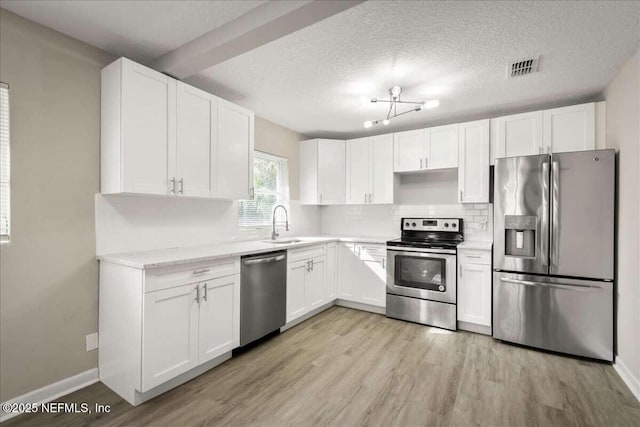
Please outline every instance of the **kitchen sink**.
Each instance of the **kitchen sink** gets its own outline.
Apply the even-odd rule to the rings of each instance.
[[[291,244],[300,242],[303,240],[297,239],[290,239],[288,240],[265,240],[261,241],[264,243],[277,244]]]

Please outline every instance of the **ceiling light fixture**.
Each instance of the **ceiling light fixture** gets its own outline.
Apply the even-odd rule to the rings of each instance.
[[[395,86],[389,89],[389,100],[382,100],[375,98],[371,98],[371,103],[385,102],[390,104],[386,117],[383,119],[364,122],[364,127],[369,128],[381,122],[384,126],[389,125],[391,119],[411,112],[435,108],[439,106],[439,100],[417,101],[404,101],[400,100],[400,95],[402,91],[401,86]],[[397,104],[411,104],[416,106],[409,110],[399,113],[397,111]]]

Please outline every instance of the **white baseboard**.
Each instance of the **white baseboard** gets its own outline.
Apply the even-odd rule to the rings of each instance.
[[[284,326],[280,328],[280,332],[283,332],[303,322],[325,310],[335,305],[335,300],[330,301],[330,302],[323,305],[288,323]]]
[[[2,403],[3,407],[6,404],[23,404],[28,403],[39,404],[48,402],[98,382],[99,378],[98,369],[94,368],[76,375],[64,379],[57,382],[19,396]],[[0,410],[0,421],[1,423],[21,414],[17,412],[5,413]]]
[[[640,400],[640,379],[636,378],[629,369],[623,361],[617,356],[615,362],[613,366],[616,371],[623,381],[634,395],[639,402]]]
[[[383,307],[357,302],[340,299],[336,300],[336,305],[344,307],[349,308],[385,315],[386,311],[385,307]]]

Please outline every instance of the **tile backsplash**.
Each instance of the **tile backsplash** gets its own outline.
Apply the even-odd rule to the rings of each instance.
[[[322,206],[320,216],[322,233],[332,235],[373,236],[398,236],[400,232],[400,222],[402,217],[445,217],[462,218],[464,223],[465,240],[477,240],[490,241],[493,237],[493,204],[457,204],[415,205],[396,204],[390,205]]]

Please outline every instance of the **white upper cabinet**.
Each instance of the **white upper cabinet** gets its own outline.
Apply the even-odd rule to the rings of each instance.
[[[171,188],[167,166],[170,160],[170,151],[175,145],[175,113],[176,81],[163,74],[125,59],[121,59],[102,69],[101,108],[101,184],[103,193],[129,193],[168,194]]]
[[[129,193],[241,199],[250,198],[253,166],[253,138],[254,116],[251,112],[123,57],[102,69],[101,90],[101,193]]]
[[[177,128],[176,147],[170,152],[169,173],[172,186],[171,190],[172,194],[180,194],[188,196],[207,197],[211,196],[211,173],[215,172],[216,164],[215,159],[217,135],[217,98],[208,93],[177,81]]]
[[[391,134],[356,139],[346,141],[346,204],[374,204],[393,203],[394,193],[394,188],[396,180],[393,173],[393,138]]]
[[[543,127],[543,115],[542,111],[532,112],[500,117],[496,120],[497,128],[497,150],[496,157],[509,157],[529,155],[542,153],[543,141],[543,137],[542,133]]]
[[[218,129],[217,138],[216,171],[212,175],[212,186],[217,197],[231,199],[250,199],[253,195],[253,163],[254,141],[254,113],[248,110],[224,100],[220,100],[218,106]]]
[[[370,137],[365,137],[346,141],[346,200],[347,204],[367,204],[370,191]]]
[[[394,172],[409,172],[453,168],[458,167],[458,124],[449,125],[404,132],[394,133]]]
[[[425,147],[424,162],[426,170],[435,169],[453,168],[458,167],[458,124],[449,125],[430,128],[425,129]]]
[[[316,139],[300,142],[300,204],[319,204],[323,205],[344,204],[346,199],[345,182],[346,165],[345,160],[345,140],[338,140]]]
[[[405,172],[422,170],[424,167],[424,149],[425,137],[423,129],[396,133],[393,134],[394,154],[394,172]]]
[[[458,141],[459,147],[458,154],[459,158],[458,175],[459,203],[489,203],[489,148],[490,126],[489,119],[459,124],[459,136]]]
[[[587,150],[594,150],[596,146],[596,113],[595,103],[577,105],[547,110],[543,111],[543,144],[545,152],[552,153]]]

